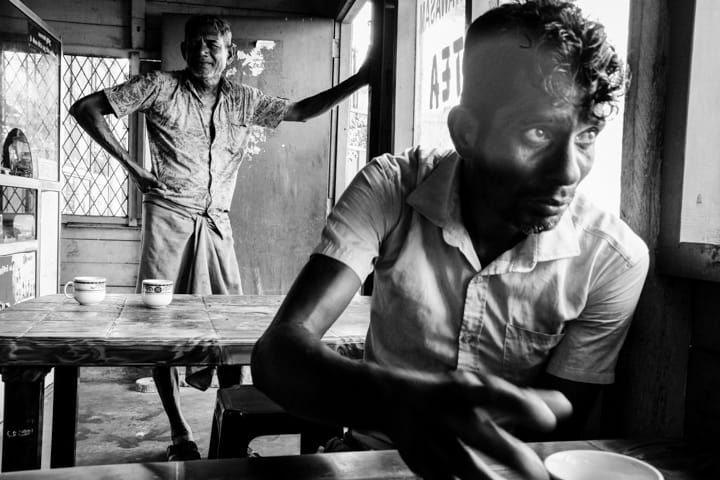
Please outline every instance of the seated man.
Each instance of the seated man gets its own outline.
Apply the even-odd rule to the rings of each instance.
[[[456,150],[442,151],[414,147],[401,154],[377,157],[355,178],[330,215],[320,243],[295,282],[272,324],[255,347],[252,364],[255,385],[294,414],[352,427],[346,442],[357,448],[397,448],[409,467],[425,478],[494,478],[475,452],[483,451],[519,470],[525,478],[548,478],[540,459],[504,426],[551,430],[557,425],[560,438],[579,433],[603,384],[613,383],[616,359],[627,332],[649,266],[647,246],[622,220],[595,207],[577,188],[593,165],[595,141],[626,85],[622,64],[598,23],[587,20],[573,3],[541,1],[503,5],[479,17],[467,31],[463,63],[464,86],[460,105],[452,110],[447,123]],[[348,360],[323,347],[320,340],[373,269],[374,287],[364,363]]]

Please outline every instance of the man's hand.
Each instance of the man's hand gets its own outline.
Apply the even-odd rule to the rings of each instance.
[[[167,186],[158,180],[155,175],[143,168],[139,167],[133,169],[129,172],[129,176],[138,187],[143,194],[153,193],[164,197],[165,193],[167,190]]]
[[[519,425],[540,430],[553,430],[558,419],[570,414],[572,406],[560,392],[521,389],[497,377],[458,371],[446,376],[429,378],[409,374],[406,379],[390,387],[390,398],[394,399],[387,417],[390,423],[388,433],[408,466],[425,479],[454,479],[474,480],[485,479],[498,480],[502,478],[487,466],[478,452],[482,452],[515,469],[525,478],[546,480],[548,475],[540,459],[531,448],[504,430],[500,425]]]

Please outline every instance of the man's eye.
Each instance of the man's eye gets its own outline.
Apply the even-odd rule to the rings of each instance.
[[[548,130],[538,127],[528,129],[524,133],[524,137],[527,142],[531,144],[538,145],[542,145],[546,144],[551,141],[552,137],[551,133]]]
[[[593,128],[585,131],[581,133],[576,136],[576,143],[582,147],[586,148],[594,144],[598,134],[598,130]]]

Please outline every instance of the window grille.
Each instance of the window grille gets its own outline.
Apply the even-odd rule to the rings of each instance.
[[[45,100],[49,98],[57,98],[58,84],[51,79],[55,78],[52,72],[57,66],[48,55],[6,50],[0,54],[0,86],[5,94],[0,100],[0,141],[6,137],[11,129],[19,128],[28,135],[32,155],[41,166],[45,161],[54,162],[57,158],[57,116],[53,114],[53,103]]]
[[[64,207],[63,214],[73,215],[113,217],[126,217],[128,213],[129,187],[128,175],[118,162],[112,157],[86,133],[68,113],[70,106],[77,100],[91,93],[126,81],[130,74],[130,64],[129,59],[64,55],[63,62],[63,83],[64,87],[62,121],[61,127],[64,132],[62,149],[64,154],[62,162]],[[112,131],[124,147],[128,148],[129,128],[128,117],[117,119],[112,114],[105,117]]]

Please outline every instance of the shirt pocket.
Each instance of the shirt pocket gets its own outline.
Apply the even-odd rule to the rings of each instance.
[[[240,153],[240,151],[246,148],[250,137],[254,132],[254,127],[249,126],[247,123],[237,120],[233,120],[229,123],[229,127],[227,133],[227,140],[228,150],[232,155],[236,155]]]
[[[550,334],[528,330],[520,327],[508,324],[506,327],[503,351],[503,365],[504,377],[509,380],[521,385],[529,385],[540,375],[549,359],[551,350],[563,339],[565,333]]]

